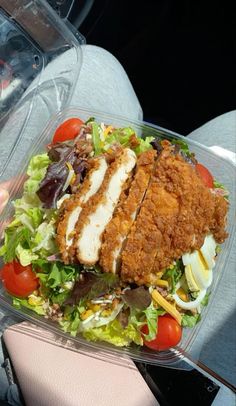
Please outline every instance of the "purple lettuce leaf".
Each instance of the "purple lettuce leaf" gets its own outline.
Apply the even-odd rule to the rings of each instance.
[[[142,310],[146,309],[151,303],[151,296],[148,289],[147,289],[143,286],[137,288],[131,289],[125,291],[122,297],[125,303],[129,305],[129,306],[137,309]]]
[[[44,208],[56,208],[56,203],[62,196],[65,191],[63,188],[68,177],[69,171],[68,165],[70,163],[74,170],[76,176],[73,185],[71,189],[72,192],[76,192],[79,183],[83,181],[87,171],[89,165],[87,159],[83,157],[78,157],[78,152],[77,148],[74,144],[66,143],[57,143],[49,147],[48,155],[52,162],[48,167],[46,174],[43,180],[41,182],[37,194],[42,203]]]
[[[63,195],[63,188],[68,176],[69,170],[67,165],[69,162],[72,166],[76,160],[76,156],[73,147],[66,146],[60,150],[56,150],[56,155],[60,160],[52,163],[48,166],[46,174],[43,180],[41,182],[37,194],[42,203],[44,208],[56,208],[56,203],[59,198]],[[52,148],[50,151],[50,156],[52,153]]]
[[[108,273],[98,274],[91,272],[86,272],[81,274],[80,280],[75,283],[73,290],[70,297],[65,303],[66,304],[74,305],[79,303],[80,299],[85,299],[89,300],[105,295],[103,294],[108,294],[110,290],[114,288],[119,286],[119,279],[117,275],[112,274]]]

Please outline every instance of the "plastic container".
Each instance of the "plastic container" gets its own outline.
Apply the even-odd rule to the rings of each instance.
[[[84,37],[77,32],[76,37],[44,0],[0,0],[0,134],[0,142],[3,147],[0,151],[0,159],[1,165],[0,174],[3,178],[9,151],[12,156],[23,135],[26,143],[30,143],[43,129],[53,114],[65,108],[69,103],[74,91],[74,87],[78,79],[82,62],[82,52],[80,44],[84,42]],[[67,52],[66,65],[62,57]],[[54,62],[57,58],[56,69]]]
[[[32,142],[25,151],[24,155],[16,169],[15,161],[10,158],[5,171],[5,176],[14,172],[14,176],[21,175],[25,172],[30,158],[36,154],[45,151],[44,146],[50,142],[55,130],[60,123],[71,117],[78,117],[85,120],[92,116],[99,122],[104,122],[119,127],[132,126],[139,135],[146,136],[162,137],[170,140],[174,138],[184,139],[189,145],[191,151],[195,153],[198,160],[207,166],[215,178],[224,184],[230,193],[230,204],[228,216],[228,227],[229,237],[223,245],[214,270],[214,280],[210,289],[212,298],[214,295],[221,279],[227,266],[227,262],[231,254],[233,235],[235,231],[235,215],[236,211],[235,194],[235,181],[236,169],[230,161],[219,156],[206,147],[178,135],[162,128],[146,123],[136,121],[132,121],[118,116],[112,116],[97,112],[74,108],[70,108],[54,116],[46,127],[41,135],[36,142]],[[118,348],[105,343],[99,342],[95,343],[87,341],[80,336],[73,338],[69,335],[62,332],[59,327],[55,323],[34,314],[30,311],[26,310],[16,310],[11,304],[11,299],[1,287],[0,294],[0,304],[12,310],[15,315],[19,315],[27,319],[37,323],[69,339],[72,347],[84,346],[84,348],[94,350],[111,359],[113,354],[120,354],[120,356],[129,356],[139,361],[168,366],[174,366],[183,356],[192,357],[191,349],[194,341],[200,329],[204,329],[204,321],[208,314],[211,306],[211,300],[208,306],[202,310],[202,320],[193,329],[184,329],[183,338],[179,346],[168,351],[160,352],[154,352],[144,347],[131,346],[130,348]],[[11,198],[13,199],[15,194],[20,194],[22,186],[18,178],[15,182],[11,192]],[[12,205],[9,203],[3,214],[0,227],[4,227],[4,222],[12,213]]]

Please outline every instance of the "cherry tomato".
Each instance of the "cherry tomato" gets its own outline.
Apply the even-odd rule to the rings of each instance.
[[[196,170],[200,176],[203,182],[207,187],[212,188],[214,187],[214,181],[213,177],[207,168],[203,165],[199,163],[197,163],[195,167],[196,167]]]
[[[76,118],[72,118],[67,120],[59,126],[55,132],[52,143],[61,142],[68,140],[74,139],[79,133],[81,126],[83,123],[82,119]]]
[[[177,345],[180,341],[182,336],[182,328],[175,319],[168,314],[163,315],[165,316],[158,316],[158,329],[157,333],[156,338],[150,341],[146,341],[144,337],[144,344],[151,349],[156,350],[166,350]],[[141,330],[143,334],[148,334],[148,326],[144,325]]]
[[[38,279],[32,269],[30,265],[24,267],[19,263],[17,261],[13,261],[4,265],[0,272],[0,277],[6,290],[12,295],[24,298],[31,294],[32,292],[38,288],[39,284]]]

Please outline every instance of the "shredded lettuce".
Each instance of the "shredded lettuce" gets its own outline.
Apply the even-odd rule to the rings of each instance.
[[[32,157],[27,170],[28,177],[24,185],[23,197],[14,201],[15,213],[13,220],[5,230],[4,239],[4,244],[0,250],[0,255],[4,255],[4,262],[10,262],[17,257],[23,266],[29,265],[34,260],[40,257],[45,257],[57,253],[57,248],[55,242],[55,230],[56,216],[55,211],[42,209],[42,204],[37,196],[36,192],[42,179],[43,179],[50,161],[46,153]]]
[[[32,250],[31,250],[27,248],[23,248],[21,244],[19,243],[16,248],[15,251],[16,256],[20,262],[22,266],[26,266],[32,263],[32,261],[36,260],[38,257],[38,255],[34,254],[33,254]]]
[[[5,230],[4,237],[4,244],[1,248],[0,251],[0,255],[3,256],[5,264],[6,263],[8,263],[15,259],[17,254],[16,253],[17,248],[20,244],[23,247],[29,247],[31,234],[28,228],[20,226],[19,228],[15,227],[9,227]]]
[[[58,251],[55,241],[55,232],[56,234],[55,225],[55,221],[53,218],[48,224],[46,221],[41,223],[32,239],[32,245],[31,245],[33,252],[40,252],[40,256],[44,257],[50,255],[54,254]]]

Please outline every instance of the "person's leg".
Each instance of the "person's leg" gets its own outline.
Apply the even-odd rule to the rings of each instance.
[[[83,62],[78,82],[76,84],[74,94],[71,101],[71,105],[97,111],[120,115],[136,120],[142,120],[142,110],[136,95],[127,75],[123,68],[114,56],[103,49],[92,45],[82,45],[83,55]],[[47,113],[47,105],[40,98],[35,109],[32,113],[31,119],[29,125],[25,128],[23,142],[18,147],[19,156],[24,153],[25,148],[25,144],[30,143],[38,134],[40,124],[40,117]],[[16,391],[16,385],[9,385],[6,376],[5,370],[3,366],[4,359],[0,344],[0,402],[9,401],[13,404],[18,405],[17,396],[14,398]],[[4,163],[12,146],[12,140],[9,134],[14,131],[13,138],[17,131],[17,120],[16,120],[14,127],[10,123],[5,126],[3,136],[4,141],[0,155],[0,168]],[[67,52],[57,61],[53,61],[45,70],[41,79],[42,82],[50,77],[52,70],[55,74],[67,67],[67,63],[69,56]],[[2,190],[0,184],[0,212],[5,204],[8,195],[6,191],[6,184],[2,184]],[[0,322],[5,314],[5,310],[0,311]],[[29,87],[33,88],[34,83]],[[14,123],[14,117],[11,118]]]
[[[236,275],[235,271],[236,263],[236,235],[234,235],[233,249],[225,270],[224,275],[220,283],[220,289],[217,290],[212,298],[212,305],[211,309],[214,309],[214,317],[207,317],[202,328],[199,332],[194,344],[194,348],[198,353],[198,348],[202,349],[199,357],[201,362],[230,382],[235,385],[236,369],[235,361],[236,345],[235,317],[236,311],[235,288],[236,290]],[[224,157],[230,158],[236,166],[236,111],[232,111],[213,119],[191,133],[188,137],[202,144],[211,148],[218,154]],[[232,202],[235,196],[231,196]]]
[[[75,84],[74,93],[70,102],[71,106],[109,113],[109,114],[125,116],[132,120],[142,119],[143,116],[141,107],[128,76],[121,65],[116,58],[104,49],[90,45],[82,45],[83,57],[83,61],[77,83]],[[21,141],[17,147],[16,161],[24,155],[26,145],[31,145],[32,141],[38,136],[55,110],[61,108],[60,103],[55,107],[54,103],[63,91],[57,88],[52,80],[52,87],[42,85],[27,125],[24,129],[24,133]],[[0,151],[0,173],[5,164],[10,151],[14,144],[16,137],[20,130],[22,123],[22,118],[26,114],[20,111],[19,113],[14,113],[1,131],[2,147]],[[74,54],[69,50],[47,65],[41,76],[40,80],[42,84],[54,77],[60,77],[64,70],[68,70],[68,62],[70,58],[74,58]],[[26,97],[35,86],[33,81],[27,90]],[[6,179],[11,176],[11,171],[8,167],[8,173],[4,175]],[[29,106],[27,102],[24,107],[28,112]]]
[[[18,322],[19,321],[8,312],[6,312],[2,309],[0,309],[0,405],[23,406],[22,396],[21,396],[19,387],[15,382],[15,377],[12,371],[12,367],[7,355],[3,349],[3,344],[1,336],[6,327],[7,327]]]
[[[192,132],[187,136],[190,138],[209,147],[216,146],[227,149],[232,152],[236,153],[236,110],[226,113],[221,115],[213,119]]]
[[[104,49],[90,45],[82,46],[83,54],[83,61],[79,78],[71,103],[73,105],[89,109],[101,111],[112,114],[116,114],[124,116],[130,119],[137,119],[142,120],[143,116],[141,107],[128,76],[121,65],[115,57]]]

